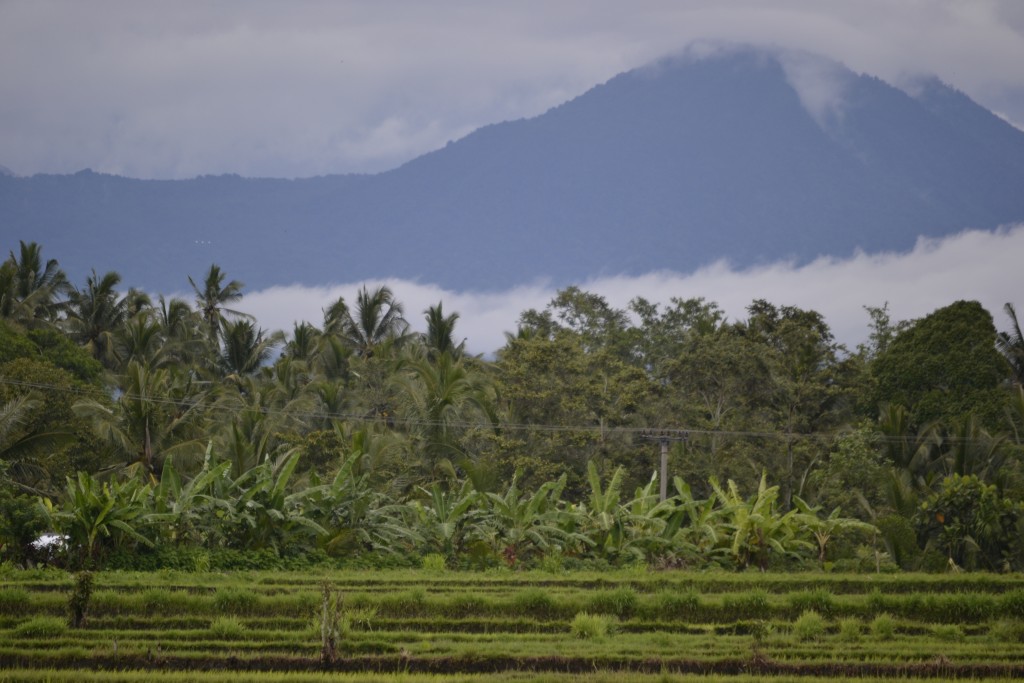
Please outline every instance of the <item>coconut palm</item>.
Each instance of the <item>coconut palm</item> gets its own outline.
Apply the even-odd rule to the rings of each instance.
[[[18,256],[12,251],[4,265],[5,271],[0,278],[0,313],[5,317],[13,317],[28,324],[34,321],[53,321],[59,308],[58,298],[67,292],[70,288],[65,274],[59,267],[57,260],[53,259],[44,262],[42,258],[42,249],[37,243],[20,241],[20,248]]]
[[[207,327],[207,332],[210,339],[216,340],[224,324],[229,316],[233,318],[252,319],[250,315],[227,307],[227,305],[242,300],[242,290],[244,286],[240,281],[235,280],[225,283],[225,274],[218,265],[212,264],[200,287],[191,277],[187,277],[196,295],[196,305]]]
[[[116,360],[114,352],[114,334],[124,323],[129,316],[130,299],[119,295],[116,288],[121,281],[121,276],[112,270],[100,278],[94,270],[87,279],[85,288],[81,290],[74,288],[70,293],[66,307],[67,313],[65,324],[72,339],[85,347],[93,356],[109,367],[113,367]]]
[[[153,310],[143,310],[127,320],[123,326],[115,331],[113,352],[119,367],[124,368],[131,361],[153,368],[165,365],[172,360],[168,354],[169,346],[163,334],[163,328]]]
[[[1004,309],[1010,319],[1012,326],[1010,332],[998,332],[996,342],[997,348],[1006,359],[1011,369],[1013,380],[1018,386],[1024,386],[1024,338],[1016,314],[1014,306],[1010,303],[1006,303]]]
[[[403,317],[403,307],[395,298],[392,291],[386,286],[380,286],[371,292],[364,285],[357,296],[354,312],[346,308],[340,315],[340,334],[359,356],[371,357],[382,344],[397,342],[403,339],[408,329],[408,323]]]
[[[166,300],[160,295],[159,306],[154,309],[154,315],[161,328],[161,335],[164,341],[163,356],[182,366],[209,366],[211,360],[207,353],[209,349],[208,340],[203,333],[201,317],[190,306],[187,301],[176,297]]]
[[[130,361],[122,378],[121,395],[113,405],[90,398],[77,401],[73,407],[76,414],[90,421],[96,435],[120,456],[121,466],[136,469],[143,479],[154,480],[162,468],[164,460],[177,457],[186,465],[202,454],[203,443],[196,428],[205,397],[195,390],[187,375],[179,375],[166,368],[151,369],[135,361]]]
[[[221,327],[223,334],[223,344],[220,352],[218,364],[221,372],[228,377],[236,377],[252,374],[269,361],[277,347],[284,343],[284,338],[282,332],[273,332],[268,335],[251,320],[242,319],[234,321],[225,321]]]
[[[397,376],[399,416],[409,431],[423,459],[420,464],[421,474],[431,479],[443,473],[452,478],[456,473],[454,467],[467,457],[460,442],[462,436],[475,426],[488,427],[497,424],[493,384],[485,375],[446,352],[441,354],[433,362],[412,350],[404,356],[401,373]]]
[[[456,345],[454,341],[454,328],[459,316],[458,312],[445,316],[443,312],[443,303],[439,302],[436,306],[429,307],[424,311],[427,324],[427,330],[422,337],[424,343],[427,347],[431,358],[447,353],[456,359],[464,353],[465,340]]]
[[[70,432],[56,431],[45,432],[31,426],[31,417],[43,404],[42,398],[31,394],[16,397],[0,406],[0,460],[11,463],[7,473],[13,483],[20,488],[32,493],[37,493],[49,476],[44,466],[45,459],[34,457],[41,449],[52,448],[68,442],[73,438]]]

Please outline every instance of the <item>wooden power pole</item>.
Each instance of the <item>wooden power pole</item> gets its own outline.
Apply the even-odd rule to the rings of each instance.
[[[689,434],[687,431],[677,430],[656,430],[643,433],[643,438],[660,441],[660,464],[659,487],[660,501],[664,502],[667,498],[668,464],[669,446],[670,442],[684,442],[688,440]]]

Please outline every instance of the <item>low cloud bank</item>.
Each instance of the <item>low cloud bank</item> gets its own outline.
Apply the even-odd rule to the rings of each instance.
[[[738,271],[722,260],[688,275],[662,271],[639,276],[605,277],[577,283],[582,289],[602,295],[614,306],[622,309],[637,295],[662,304],[673,298],[701,297],[717,303],[731,320],[745,319],[748,304],[758,297],[779,305],[792,305],[822,312],[838,340],[852,349],[867,338],[869,318],[863,307],[888,305],[893,320],[915,319],[960,299],[978,300],[992,313],[998,330],[1008,328],[1002,308],[1007,301],[1024,306],[1024,283],[1020,275],[1024,251],[1024,223],[994,231],[969,231],[943,239],[920,238],[910,253],[857,254],[845,259],[825,257],[803,265],[782,262]],[[504,344],[504,332],[515,330],[520,313],[529,308],[543,308],[559,289],[542,282],[499,292],[453,292],[434,285],[395,279],[386,280],[327,285],[320,287],[278,286],[246,294],[241,309],[256,316],[263,328],[291,331],[295,322],[304,320],[320,326],[324,309],[342,295],[351,306],[361,286],[389,285],[403,305],[406,318],[418,332],[425,329],[422,312],[429,306],[443,301],[444,311],[460,313],[455,335],[466,338],[469,351],[490,355]]]

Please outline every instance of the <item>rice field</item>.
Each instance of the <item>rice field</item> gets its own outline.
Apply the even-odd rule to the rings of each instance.
[[[1024,678],[1024,575],[868,575],[652,572],[638,570],[610,573],[376,571],[372,572],[98,573],[86,579],[59,571],[13,571],[0,576],[0,682],[27,681],[533,681],[749,681],[771,676],[773,681],[932,679],[1017,680]]]

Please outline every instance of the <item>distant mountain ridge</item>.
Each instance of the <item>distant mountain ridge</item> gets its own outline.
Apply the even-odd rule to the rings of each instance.
[[[905,91],[814,56],[740,47],[703,58],[677,57],[619,75],[538,117],[490,125],[387,173],[287,180],[210,176],[181,181],[145,181],[92,173],[22,177],[0,174],[0,223],[9,249],[20,239],[37,241],[80,283],[90,268],[119,270],[127,284],[161,292],[180,291],[214,261],[252,290],[276,284],[322,284],[401,276],[457,289],[498,289],[543,278],[562,285],[602,275],[635,274],[664,269],[686,272],[724,257],[738,267],[791,258],[801,263],[821,255],[846,256],[858,248],[868,251],[910,249],[919,235],[937,236],[1024,220],[1024,133],[934,78]]]

